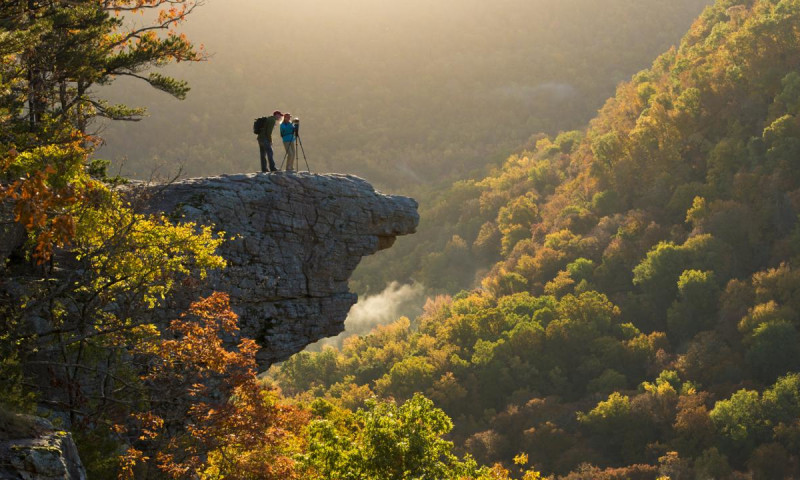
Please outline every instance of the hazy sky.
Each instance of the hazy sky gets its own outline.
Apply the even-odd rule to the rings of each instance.
[[[659,0],[404,0],[297,0],[293,2],[266,0],[209,0],[191,15],[183,30],[211,55],[208,62],[170,66],[166,71],[189,81],[193,89],[183,103],[135,82],[121,81],[111,88],[113,100],[149,107],[151,117],[137,124],[113,124],[103,130],[108,145],[98,155],[113,158],[125,174],[144,177],[158,164],[167,172],[182,164],[190,176],[256,170],[257,150],[251,128],[253,119],[279,108],[302,117],[304,143],[315,171],[345,171],[362,175],[379,185],[399,187],[449,176],[466,177],[471,169],[498,162],[536,133],[583,126],[619,82],[649,64],[655,56],[680,38],[707,0],[678,0],[662,5]]]

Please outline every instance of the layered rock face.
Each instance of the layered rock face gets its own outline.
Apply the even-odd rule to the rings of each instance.
[[[419,221],[416,202],[411,198],[379,194],[366,181],[353,176],[279,172],[281,173],[235,175],[185,180],[165,186],[148,186],[135,189],[146,192],[145,211],[162,212],[174,218],[206,225],[212,224],[228,238],[219,251],[229,264],[222,272],[214,272],[202,286],[185,297],[191,298],[214,291],[229,292],[233,309],[240,317],[241,334],[255,340],[261,347],[257,357],[262,367],[287,358],[317,340],[341,333],[347,312],[357,299],[348,289],[347,281],[362,257],[391,246],[396,236],[413,233]],[[186,307],[178,302],[176,308]]]

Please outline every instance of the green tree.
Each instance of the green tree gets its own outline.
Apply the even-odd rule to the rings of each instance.
[[[800,366],[800,337],[794,325],[785,321],[774,322],[763,323],[754,330],[748,342],[749,346],[746,356],[747,363],[754,369],[757,378],[766,384],[789,372],[797,371]]]
[[[729,478],[732,472],[726,456],[722,454],[715,448],[710,448],[702,453],[695,461],[694,467],[696,478],[705,480]]]
[[[800,416],[800,374],[795,373],[779,378],[772,387],[765,391],[762,398],[766,414],[773,424],[780,424],[778,423],[790,424]]]
[[[395,480],[421,478],[482,478],[489,475],[488,469],[480,468],[470,459],[460,460],[452,453],[453,443],[441,438],[452,430],[452,423],[442,410],[435,408],[432,402],[419,394],[400,405],[390,402],[369,401],[366,407],[353,413],[341,412],[342,418],[335,418],[334,407],[319,400],[314,405],[315,414],[327,413],[322,418],[312,421],[309,430],[310,444],[306,464],[323,478],[356,479],[390,479]]]
[[[197,4],[192,0],[170,2],[166,0],[113,0],[107,1],[81,0],[74,2],[38,1],[15,1],[3,2],[0,17],[4,28],[8,33],[4,45],[11,61],[3,63],[7,81],[13,81],[19,89],[13,90],[18,97],[8,100],[16,109],[26,104],[27,110],[17,112],[16,120],[27,122],[30,130],[42,132],[46,119],[66,120],[79,130],[84,131],[90,119],[97,115],[120,119],[137,118],[143,110],[111,105],[93,96],[92,86],[109,83],[114,77],[129,76],[141,79],[158,89],[180,98],[188,92],[187,84],[158,73],[143,76],[142,71],[174,61],[195,61],[203,59],[203,55],[182,35],[173,28],[184,21]],[[154,10],[154,21],[151,25],[127,22],[124,12]]]
[[[703,272],[696,270],[685,270],[678,279],[678,289],[679,297],[670,308],[667,313],[667,331],[672,341],[678,343],[689,340],[698,332],[711,329],[716,323],[716,316],[720,291],[712,272]]]
[[[730,397],[730,399],[717,402],[710,413],[710,417],[714,423],[720,436],[720,442],[723,452],[728,453],[728,458],[741,460],[748,458],[755,446],[762,442],[770,440],[770,431],[766,421],[759,394],[755,391],[741,390]]]
[[[615,391],[606,400],[598,403],[596,407],[587,413],[578,412],[577,418],[583,428],[593,436],[596,447],[605,453],[606,457],[615,462],[635,462],[640,459],[647,442],[653,438],[655,433],[651,419],[635,408],[630,398]]]

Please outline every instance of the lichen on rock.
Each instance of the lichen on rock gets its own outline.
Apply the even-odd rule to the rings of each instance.
[[[78,455],[77,449],[69,433],[55,429],[51,423],[42,418],[5,412],[1,415],[2,419],[0,427],[0,478],[12,480],[83,480],[87,479],[85,470]]]

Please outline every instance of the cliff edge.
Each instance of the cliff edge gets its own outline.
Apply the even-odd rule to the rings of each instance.
[[[358,298],[348,290],[348,279],[362,258],[391,246],[397,236],[414,233],[418,222],[417,203],[411,198],[381,194],[364,180],[347,174],[280,173],[246,174],[190,179],[166,185],[136,186],[133,191],[144,195],[143,211],[162,212],[176,220],[214,225],[227,239],[218,252],[229,262],[226,269],[213,273],[199,286],[178,296],[176,311],[198,295],[220,290],[230,295],[232,307],[240,317],[241,334],[255,340],[260,346],[258,360],[262,368],[286,358],[318,340],[342,332],[348,311]]]

